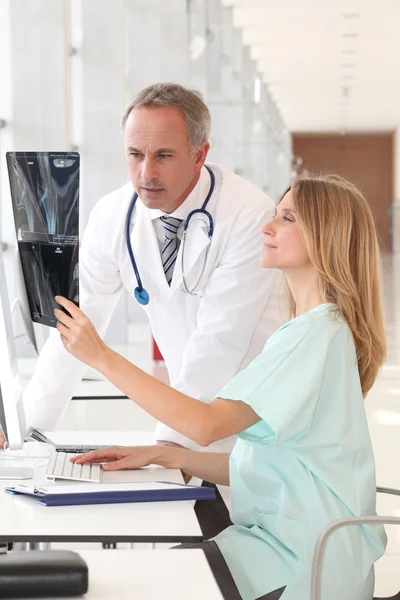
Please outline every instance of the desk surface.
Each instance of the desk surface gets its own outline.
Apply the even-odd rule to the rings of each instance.
[[[118,550],[80,551],[79,553],[89,566],[89,592],[84,596],[85,600],[153,600],[157,599],[170,600],[187,600],[188,596],[192,600],[222,600],[222,596],[202,550],[146,550],[122,551]],[[47,600],[58,600],[56,597]]]
[[[47,458],[2,461],[0,452],[0,466],[31,466],[36,463],[34,479],[19,482],[8,480],[0,480],[0,512],[1,516],[0,541],[45,542],[134,542],[196,542],[202,540],[202,534],[191,501],[75,506],[45,507],[37,504],[35,498],[15,496],[5,493],[2,488],[22,483],[29,485],[54,485],[45,478]],[[104,472],[103,482],[138,482],[163,480],[182,484],[181,471],[153,466],[133,471]],[[66,443],[92,442],[96,443],[103,432],[91,432],[92,439],[88,440],[87,432],[74,433],[74,439],[59,432],[54,437]],[[131,443],[145,443],[145,435],[136,436],[132,433]],[[58,480],[55,485],[64,485],[72,482]],[[118,442],[117,432],[112,432],[112,439]]]

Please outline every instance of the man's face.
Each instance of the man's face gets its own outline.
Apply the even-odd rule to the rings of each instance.
[[[160,209],[167,213],[173,212],[186,198],[197,182],[209,148],[209,144],[205,143],[194,153],[190,152],[188,132],[183,113],[175,107],[139,107],[132,110],[129,115],[125,127],[125,144],[128,167],[134,188],[144,205],[150,208]]]

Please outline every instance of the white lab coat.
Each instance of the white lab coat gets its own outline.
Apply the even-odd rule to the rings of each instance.
[[[182,290],[181,243],[171,286],[167,284],[160,257],[160,249],[148,209],[138,200],[132,217],[131,238],[133,250],[144,287],[150,295],[150,303],[145,307],[154,337],[165,360],[172,386],[190,396],[208,401],[239,371],[248,365],[261,351],[266,340],[288,317],[278,299],[281,277],[276,271],[262,268],[260,262],[263,239],[260,227],[271,217],[274,205],[264,193],[250,183],[227,170],[211,164],[216,177],[216,187],[207,207],[214,219],[215,229],[200,286],[201,295],[192,296]],[[99,200],[93,210],[83,238],[80,255],[80,296],[82,309],[93,321],[100,334],[104,334],[124,287],[132,296],[137,285],[126,246],[124,233],[127,210],[133,193],[132,183],[127,184]],[[42,351],[34,375],[25,392],[24,401],[28,427],[50,430],[57,428],[86,367],[66,352],[57,331],[53,331]],[[210,242],[204,226],[198,221],[188,234],[185,252],[186,280],[193,285],[201,272],[205,250]],[[202,205],[210,186],[210,176],[203,166],[199,182],[180,208],[188,213]],[[176,442],[194,450],[197,444],[160,423],[156,431],[156,438]],[[209,447],[213,450],[230,451],[233,446],[233,439]]]

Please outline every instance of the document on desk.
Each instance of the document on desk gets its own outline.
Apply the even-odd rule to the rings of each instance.
[[[37,498],[39,504],[46,506],[81,505],[92,504],[151,502],[211,499],[215,499],[215,492],[214,488],[164,482],[145,482],[141,483],[87,484],[80,483],[72,485],[26,486],[21,484],[15,487],[4,488],[6,492],[11,494],[32,496]]]

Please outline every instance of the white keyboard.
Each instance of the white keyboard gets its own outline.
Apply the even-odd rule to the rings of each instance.
[[[49,479],[64,479],[77,481],[101,483],[103,473],[100,464],[92,463],[82,464],[84,465],[72,463],[69,459],[77,454],[73,453],[61,452],[55,451],[50,457],[46,472],[46,477]]]

